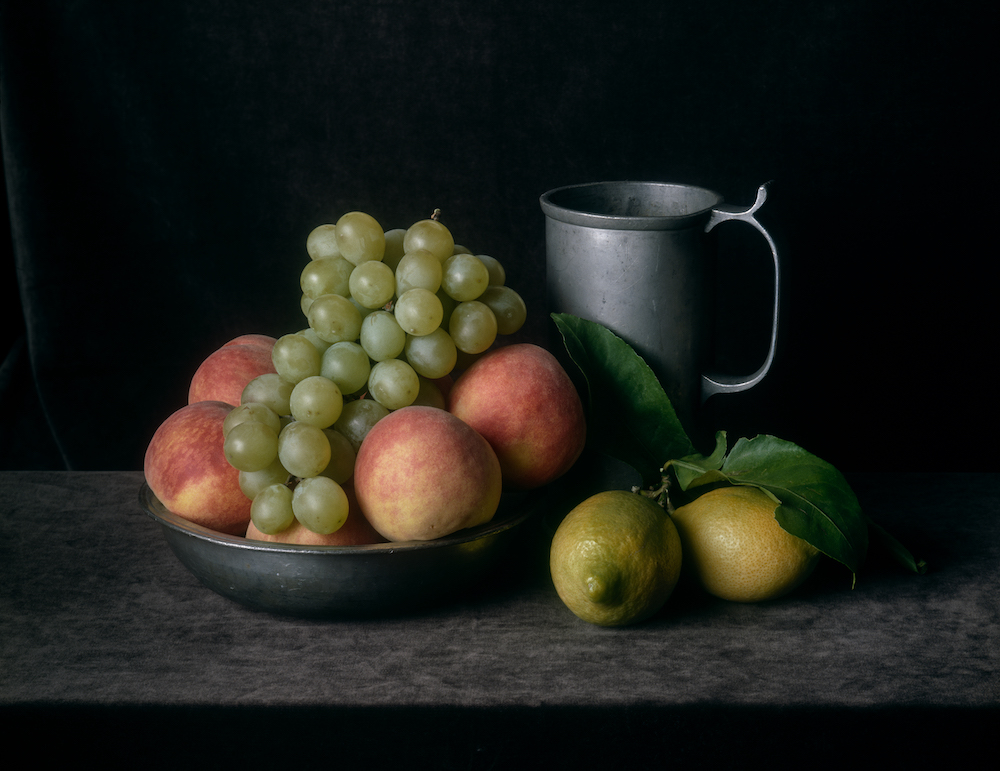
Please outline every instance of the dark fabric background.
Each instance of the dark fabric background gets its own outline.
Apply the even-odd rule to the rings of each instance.
[[[759,183],[776,180],[761,218],[780,241],[786,277],[780,350],[770,377],[753,391],[709,401],[709,420],[735,437],[768,432],[797,442],[843,469],[997,469],[995,406],[982,368],[995,347],[994,280],[984,275],[990,222],[980,221],[994,178],[984,139],[991,137],[992,45],[985,45],[986,2],[798,0],[691,2],[640,0],[607,3],[309,0],[287,3],[224,0],[7,0],[0,11],[0,116],[10,238],[3,236],[0,395],[0,468],[136,469],[155,426],[182,403],[196,364],[218,346],[243,332],[282,334],[302,327],[298,284],[307,232],[353,208],[370,212],[386,227],[406,226],[440,206],[458,241],[502,260],[533,315],[521,338],[545,342],[543,218],[536,199],[550,187],[602,179],[651,179],[708,185],[732,203],[750,203]],[[755,369],[762,358],[767,327],[767,258],[762,241],[724,236],[720,364],[731,371]]]

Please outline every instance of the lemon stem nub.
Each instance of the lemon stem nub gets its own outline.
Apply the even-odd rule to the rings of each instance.
[[[587,593],[591,601],[598,603],[611,603],[616,601],[615,581],[607,581],[600,576],[590,575],[586,581]]]

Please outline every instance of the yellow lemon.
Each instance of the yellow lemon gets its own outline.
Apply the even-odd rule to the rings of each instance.
[[[583,620],[600,626],[620,626],[645,620],[663,606],[679,579],[681,560],[681,543],[672,519],[663,508],[640,494],[617,490],[599,493],[582,502],[568,514],[557,529],[550,548],[550,570],[557,593],[569,609]]]
[[[759,488],[748,486],[716,488],[675,511],[673,517],[683,543],[686,565],[708,592],[723,599],[744,602],[756,602],[780,597],[794,590],[812,573],[820,553],[805,541],[785,531],[773,517],[778,504]]]

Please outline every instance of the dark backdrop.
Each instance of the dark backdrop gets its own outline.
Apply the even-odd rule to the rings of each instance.
[[[458,241],[502,259],[533,313],[523,339],[547,340],[541,193],[558,185],[605,179],[648,179],[708,185],[736,204],[750,203],[761,182],[776,180],[761,218],[780,241],[786,278],[779,352],[770,376],[753,391],[710,400],[709,419],[735,437],[769,432],[797,442],[843,469],[996,469],[994,386],[986,370],[996,346],[992,308],[996,279],[986,271],[993,169],[984,138],[994,141],[984,2],[935,3],[918,0],[629,1],[606,3],[312,0],[285,3],[226,0],[7,0],[0,11],[0,117],[10,239],[4,235],[0,401],[0,468],[139,469],[145,444],[158,423],[184,402],[189,378],[202,358],[238,333],[280,334],[301,328],[298,280],[307,232],[353,208],[371,212],[386,227],[406,226],[440,206]],[[720,364],[731,370],[757,368],[767,334],[767,259],[762,242],[724,239]]]

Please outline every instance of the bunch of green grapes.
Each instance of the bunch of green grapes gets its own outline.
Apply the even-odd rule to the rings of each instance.
[[[506,273],[499,260],[455,244],[449,229],[434,216],[403,229],[385,230],[370,214],[349,211],[334,224],[322,224],[310,233],[305,244],[309,260],[300,274],[301,308],[309,326],[278,338],[271,354],[276,373],[251,380],[224,427],[226,459],[240,471],[241,490],[252,500],[251,515],[255,526],[264,533],[279,533],[297,520],[316,533],[332,533],[345,523],[349,506],[343,486],[352,476],[357,448],[372,426],[390,412],[416,403],[445,404],[435,381],[450,375],[458,364],[488,350],[499,336],[515,333],[526,321],[526,305],[516,291],[506,286]]]

